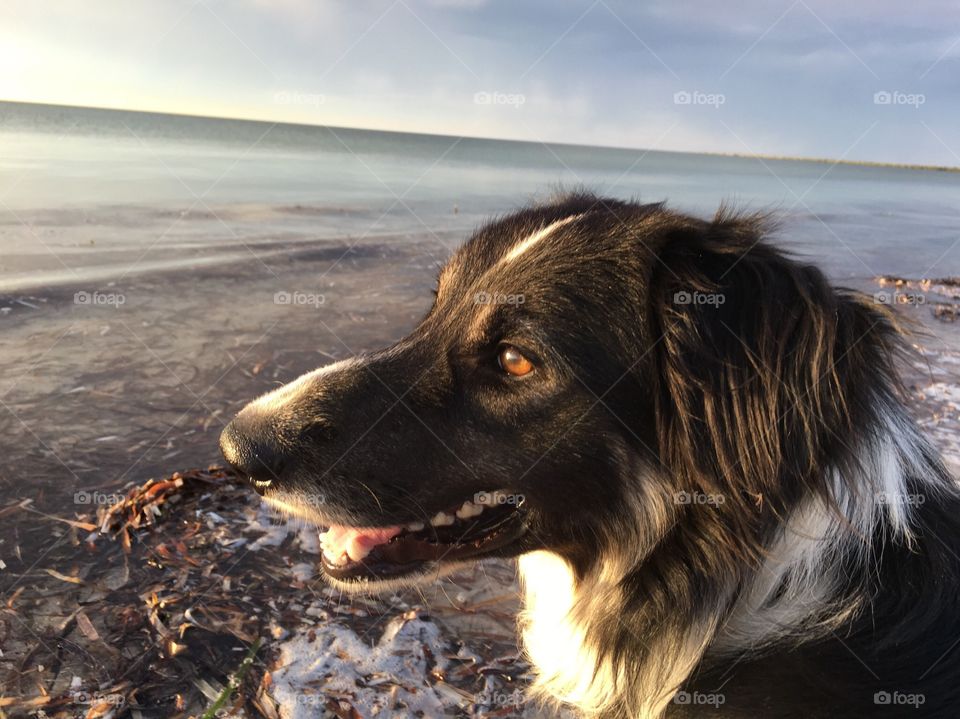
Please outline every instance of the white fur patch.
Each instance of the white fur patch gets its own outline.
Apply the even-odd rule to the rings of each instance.
[[[573,705],[587,712],[599,711],[613,699],[612,669],[608,666],[597,668],[597,654],[585,644],[585,630],[573,618],[572,611],[577,600],[574,576],[568,563],[557,554],[546,551],[537,551],[521,556],[518,561],[525,597],[525,605],[520,618],[523,642],[530,659],[539,671],[533,691]]]
[[[307,386],[315,379],[358,363],[357,358],[348,358],[319,368],[304,374],[292,381],[266,393],[250,403],[247,407],[254,411],[266,413],[276,412],[293,399]]]
[[[540,229],[519,242],[502,258],[501,263],[510,263],[526,253],[543,240],[548,237],[557,229],[572,222],[582,216],[578,214],[554,222]]]
[[[587,716],[597,716],[615,708],[639,719],[654,719],[662,714],[680,685],[700,660],[716,629],[714,618],[701,625],[692,626],[680,637],[666,631],[651,640],[650,655],[654,658],[638,668],[615,665],[608,659],[599,657],[586,636],[590,618],[618,616],[623,599],[609,567],[600,567],[594,576],[578,584],[568,563],[557,554],[545,550],[522,555],[518,561],[526,601],[520,619],[522,639],[527,653],[538,673],[531,692],[534,697],[570,704]],[[630,632],[625,623],[622,631]]]
[[[843,624],[862,608],[862,598],[856,593],[851,597],[841,596],[849,580],[838,567],[851,554],[867,562],[876,527],[881,526],[908,542],[912,540],[911,515],[924,497],[911,495],[907,482],[908,475],[922,481],[931,471],[924,468],[923,450],[926,442],[902,408],[893,403],[877,411],[880,423],[876,437],[866,441],[855,477],[833,477],[835,508],[819,498],[812,498],[788,519],[779,538],[769,548],[766,558],[750,584],[737,600],[711,651],[720,653],[741,651],[792,638],[810,639]],[[854,496],[848,491],[850,485],[858,489]],[[923,491],[937,492],[935,486]]]

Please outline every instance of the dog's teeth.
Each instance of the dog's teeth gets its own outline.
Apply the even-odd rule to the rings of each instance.
[[[452,525],[455,521],[455,516],[443,512],[439,512],[431,519],[430,524],[435,527]]]
[[[468,519],[477,516],[483,512],[484,508],[482,505],[479,505],[467,500],[456,512],[457,519]]]
[[[419,532],[425,528],[425,524],[422,522],[413,522],[408,524],[405,528],[409,531],[414,532]]]
[[[329,564],[335,566],[339,566],[345,564],[350,560],[346,552],[341,552],[339,556],[335,557],[324,548],[323,551],[323,555]]]

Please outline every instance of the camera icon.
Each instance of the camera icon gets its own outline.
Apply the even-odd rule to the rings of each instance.
[[[674,104],[681,105],[687,105],[691,104],[692,100],[692,96],[690,92],[686,91],[679,91],[674,93],[673,98]]]
[[[879,91],[874,93],[873,98],[874,104],[881,105],[890,105],[892,102],[892,94],[888,91]]]
[[[874,703],[877,705],[887,705],[891,704],[892,698],[890,693],[886,691],[881,691],[874,694]]]
[[[281,305],[289,305],[292,301],[292,296],[290,292],[281,291],[274,294],[274,304]]]
[[[493,298],[489,292],[484,291],[480,291],[475,294],[474,299],[475,304],[490,304]]]
[[[688,305],[692,303],[693,299],[691,293],[684,291],[679,291],[674,294],[673,299],[673,303],[681,305]]]
[[[74,304],[79,305],[87,305],[91,304],[92,297],[90,292],[85,291],[79,291],[74,294]]]
[[[474,103],[478,105],[488,105],[492,103],[492,95],[488,92],[482,91],[474,94]]]
[[[475,494],[473,498],[473,503],[480,505],[485,505],[492,504],[492,497],[490,493],[485,491],[482,491]]]
[[[673,699],[673,703],[680,705],[689,705],[691,702],[691,693],[684,691],[680,691],[675,694]]]
[[[874,299],[877,304],[881,304],[886,305],[892,304],[893,300],[893,296],[889,293],[885,292],[878,292],[874,294]]]
[[[91,504],[93,499],[93,495],[89,492],[82,490],[74,493],[74,503],[80,505],[87,505]]]

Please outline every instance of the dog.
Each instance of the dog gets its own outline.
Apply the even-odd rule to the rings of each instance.
[[[520,625],[523,645],[537,673],[532,696],[574,707],[589,717],[954,717],[960,715],[960,496],[953,479],[906,409],[896,367],[905,346],[904,331],[889,308],[829,283],[820,270],[775,248],[770,218],[721,208],[712,220],[697,219],[664,207],[574,193],[497,218],[477,231],[441,269],[431,310],[407,337],[386,349],[322,367],[249,403],[225,429],[220,442],[224,456],[271,505],[324,526],[322,569],[331,584],[349,591],[380,591],[434,579],[458,566],[490,557],[517,557],[524,597]]]

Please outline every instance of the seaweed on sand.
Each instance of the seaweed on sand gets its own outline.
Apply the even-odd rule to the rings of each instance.
[[[38,512],[27,500],[0,508],[0,515],[34,511],[61,536],[0,601],[0,717],[176,719],[201,716],[293,718],[323,715],[343,717],[433,715],[461,716],[541,716],[521,701],[529,669],[519,657],[512,623],[517,606],[513,567],[507,562],[479,565],[437,588],[432,597],[416,591],[384,599],[343,597],[316,577],[317,530],[274,518],[230,471],[211,466],[132,486],[87,514],[61,518]]]

